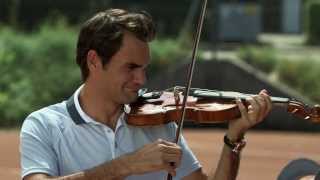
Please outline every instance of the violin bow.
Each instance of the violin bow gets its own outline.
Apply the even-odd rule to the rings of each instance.
[[[189,66],[187,80],[187,85],[184,91],[184,95],[183,99],[182,108],[180,119],[178,122],[178,126],[176,132],[175,141],[173,141],[177,144],[179,142],[179,138],[182,130],[183,124],[185,117],[186,107],[187,97],[189,96],[189,92],[191,85],[194,69],[197,52],[200,40],[202,30],[204,19],[206,12],[207,0],[203,0],[202,8],[201,9],[201,13],[198,22],[195,40],[194,41],[192,55],[192,60],[190,65]],[[168,173],[167,180],[172,180],[172,176],[169,174]]]

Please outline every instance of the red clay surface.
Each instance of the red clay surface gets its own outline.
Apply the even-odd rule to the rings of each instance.
[[[272,180],[276,178],[280,170],[288,162],[293,159],[301,157],[306,157],[320,162],[320,158],[319,154],[320,150],[320,133],[297,133],[279,132],[251,131],[246,135],[247,145],[243,151],[238,180]],[[213,129],[201,129],[193,130],[187,129],[183,131],[185,137],[189,143],[189,145],[200,161],[207,172],[215,167],[219,157],[222,145],[222,140],[224,133],[224,131]],[[19,162],[19,132],[11,130],[10,131],[2,130],[0,133],[0,180],[14,180],[19,179],[20,175]]]

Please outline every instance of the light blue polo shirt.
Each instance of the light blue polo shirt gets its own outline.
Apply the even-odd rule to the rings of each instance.
[[[121,115],[117,123],[115,132],[107,126],[94,120],[90,117],[81,109],[78,98],[81,86],[68,101],[64,101],[60,103],[46,107],[30,114],[26,119],[23,124],[20,135],[20,150],[21,158],[22,178],[31,173],[45,173],[54,176],[62,176],[92,168],[125,154],[135,151],[144,145],[155,141],[160,138],[170,141],[174,141],[176,126],[173,122],[165,125],[148,127],[137,127],[126,124],[124,113]],[[182,136],[179,143],[183,151],[181,166],[177,168],[177,176],[173,178],[177,180],[200,168],[200,164],[191,151]],[[125,179],[129,180],[164,180],[167,175],[167,171],[159,171],[140,175],[132,175]]]

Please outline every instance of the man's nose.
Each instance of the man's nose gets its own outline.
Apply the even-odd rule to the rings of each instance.
[[[139,71],[135,73],[134,82],[140,85],[143,85],[146,81],[146,74],[144,70],[140,70],[142,71]]]

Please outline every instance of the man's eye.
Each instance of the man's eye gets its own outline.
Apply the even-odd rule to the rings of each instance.
[[[132,70],[139,68],[141,66],[134,64],[130,64],[129,63],[128,68]]]

